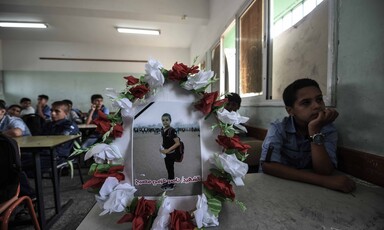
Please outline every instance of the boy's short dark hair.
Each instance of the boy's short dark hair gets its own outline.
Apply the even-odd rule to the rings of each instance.
[[[169,113],[165,113],[161,116],[164,117],[168,117],[171,122],[172,120],[171,115]]]
[[[242,100],[239,94],[235,93],[230,93],[228,94],[224,97],[228,99],[228,102],[233,102],[238,104],[240,108]]]
[[[102,95],[100,94],[93,94],[91,97],[91,102],[92,102],[97,99],[103,99]]]
[[[55,107],[64,107],[64,112],[68,113],[69,111],[69,106],[67,102],[63,101],[56,101],[51,104],[52,109]]]
[[[1,101],[0,102],[0,109],[6,109],[5,101],[3,100]]]
[[[12,108],[15,107],[19,108],[21,111],[22,107],[20,105],[16,104],[14,104],[10,105],[7,109],[7,110]]]
[[[44,99],[48,101],[49,99],[50,98],[46,95],[42,94],[37,96],[39,97],[37,98],[40,98]]]
[[[68,105],[72,106],[73,104],[73,102],[72,101],[68,99],[66,99],[62,100],[68,104]]]
[[[20,99],[20,104],[24,102],[31,102],[31,99],[29,98],[24,97]]]
[[[318,83],[315,80],[307,78],[303,78],[301,79],[295,80],[295,81],[286,87],[283,93],[283,98],[285,106],[289,106],[292,107],[297,98],[296,93],[297,95],[297,91],[305,87],[313,86],[318,88],[321,92],[321,90]]]

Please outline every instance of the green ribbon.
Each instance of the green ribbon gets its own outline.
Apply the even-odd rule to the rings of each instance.
[[[90,167],[88,174],[88,175],[92,175],[94,174],[96,170],[100,172],[108,172],[111,167],[115,165],[105,164],[101,164],[93,163]]]
[[[212,197],[214,198],[207,199],[207,202],[209,210],[217,217],[219,214],[222,208],[222,203],[219,199]]]

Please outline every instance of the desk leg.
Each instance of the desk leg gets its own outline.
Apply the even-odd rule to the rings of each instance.
[[[59,192],[58,175],[59,177],[57,170],[57,160],[56,155],[53,149],[51,149],[50,152],[51,160],[52,174],[53,188],[54,192],[55,210],[55,211],[57,215],[60,211],[61,207],[60,190]]]
[[[33,154],[35,162],[35,187],[37,200],[37,204],[38,218],[40,225],[41,229],[46,229],[46,222],[44,202],[43,199],[44,199],[43,192],[42,180],[41,167],[40,155],[39,152],[33,152]]]
[[[54,194],[55,210],[55,215],[52,216],[47,222],[47,228],[51,228],[54,223],[58,220],[63,213],[73,202],[71,198],[68,202],[67,201],[65,205],[61,206],[61,199],[59,181],[59,177],[57,169],[57,161],[56,154],[54,151],[54,149],[50,149],[51,162],[52,174],[53,190]]]

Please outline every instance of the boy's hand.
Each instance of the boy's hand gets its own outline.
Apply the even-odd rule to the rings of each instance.
[[[327,108],[326,108],[322,111],[320,111],[317,118],[309,122],[308,126],[309,132],[310,130],[310,135],[320,132],[321,128],[326,125],[333,122],[338,116],[339,114],[335,109]]]
[[[335,190],[341,191],[346,193],[354,191],[356,189],[356,185],[354,181],[348,177],[344,175],[333,175],[335,176],[331,176],[326,180],[325,185],[325,187]]]
[[[95,104],[91,104],[91,110],[95,111],[94,110],[96,109],[96,105]]]

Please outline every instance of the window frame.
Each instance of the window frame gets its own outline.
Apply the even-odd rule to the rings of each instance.
[[[271,97],[272,89],[271,83],[272,81],[272,65],[271,54],[273,45],[273,41],[271,38],[270,24],[273,20],[270,13],[271,3],[272,0],[263,0],[263,16],[264,20],[263,27],[264,25],[262,43],[262,94],[260,95],[250,96],[242,95],[242,106],[284,106],[283,99],[268,99]],[[336,95],[337,71],[336,67],[337,61],[337,48],[338,42],[337,31],[337,23],[338,13],[337,8],[338,4],[338,0],[328,0],[328,41],[327,64],[327,85],[324,94],[324,101],[327,106],[336,106]],[[253,2],[255,0],[247,0],[237,12],[235,16],[236,24],[235,22],[236,30],[236,92],[239,93],[240,89],[240,65],[239,61],[240,43],[239,33],[240,29],[240,19],[242,15]]]

